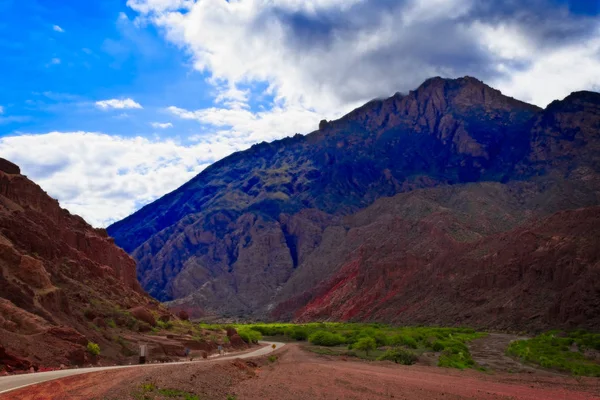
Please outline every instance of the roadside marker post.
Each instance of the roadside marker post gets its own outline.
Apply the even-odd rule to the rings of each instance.
[[[147,351],[147,345],[145,344],[141,344],[140,347],[139,364],[144,364],[146,363]]]

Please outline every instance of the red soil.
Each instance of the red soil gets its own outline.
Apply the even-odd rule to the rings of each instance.
[[[153,383],[157,388],[172,388],[196,394],[201,398],[224,399],[229,395],[235,395],[238,400],[299,399],[526,399],[562,400],[598,399],[600,395],[600,380],[591,378],[577,379],[565,377],[530,374],[487,374],[474,371],[464,371],[422,366],[400,366],[390,363],[370,363],[319,356],[302,351],[297,345],[288,345],[278,353],[279,359],[272,364],[264,358],[247,361],[236,360],[215,364],[204,364],[111,371],[74,377],[42,384],[0,396],[0,400],[51,399],[134,399],[143,384]],[[164,398],[154,392],[149,395],[149,399]]]

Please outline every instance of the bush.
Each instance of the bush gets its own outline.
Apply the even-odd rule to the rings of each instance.
[[[166,322],[158,320],[157,322],[157,326],[162,329],[169,330],[173,327],[173,322],[169,321],[166,321]]]
[[[432,350],[436,352],[437,352],[441,351],[445,349],[445,346],[443,342],[439,341],[435,341],[432,345]]]
[[[412,365],[417,361],[418,357],[412,352],[408,350],[400,348],[395,348],[387,351],[377,359],[380,360],[386,360],[393,361],[398,364],[407,365]]]
[[[117,327],[115,321],[113,319],[109,319],[107,323],[108,326],[112,328],[116,328]]]
[[[369,350],[373,350],[377,348],[377,343],[374,338],[368,337],[367,337],[359,339],[356,343],[355,342],[352,346],[353,349],[359,350],[363,350],[368,355]]]
[[[389,344],[393,346],[406,346],[415,349],[418,347],[417,341],[412,337],[410,336],[400,334],[398,335],[393,336],[388,340],[388,344]]]
[[[336,346],[345,343],[345,339],[343,336],[325,331],[317,331],[309,337],[309,342],[315,345],[328,346]]]
[[[88,342],[87,346],[87,350],[90,354],[94,356],[98,356],[100,353],[100,346],[97,344],[92,342]]]
[[[262,339],[262,334],[256,330],[245,328],[238,330],[238,335],[247,343],[256,343],[260,340]]]
[[[290,328],[287,332],[287,335],[291,338],[298,341],[303,341],[308,339],[308,330],[302,327],[292,327],[294,328]]]

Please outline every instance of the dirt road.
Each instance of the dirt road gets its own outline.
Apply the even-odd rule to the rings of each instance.
[[[314,355],[303,350],[296,344],[288,344],[285,348],[272,354],[269,361],[267,357],[211,363],[199,363],[152,369],[148,368],[106,371],[52,381],[10,393],[10,400],[46,400],[105,399],[117,400],[146,398],[155,400],[171,398],[158,390],[176,390],[196,395],[201,399],[224,400],[231,397],[238,400],[323,399],[408,399],[413,400],[448,399],[452,400],[475,399],[577,400],[600,399],[600,381],[595,378],[577,379],[559,376],[546,376],[535,374],[484,373],[472,370],[463,371],[418,365],[402,366],[391,363],[368,362]]]

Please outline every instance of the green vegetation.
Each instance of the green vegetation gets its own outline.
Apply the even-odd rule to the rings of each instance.
[[[88,342],[87,346],[87,350],[90,354],[94,356],[98,356],[100,353],[100,346],[97,344],[93,342]]]
[[[136,394],[136,398],[144,400],[153,398],[154,396],[151,397],[150,394],[157,394],[164,397],[185,400],[200,400],[200,397],[191,393],[175,389],[160,389],[156,387],[153,383],[148,383],[141,386],[141,393]]]
[[[237,330],[237,331],[239,335],[245,342],[250,343],[256,343],[260,340],[262,339],[262,335],[260,331],[255,330],[251,328],[241,328]]]
[[[305,348],[318,354],[356,357],[368,360],[385,359],[400,363],[414,363],[413,358],[425,352],[441,352],[439,366],[464,369],[476,367],[465,343],[486,335],[468,328],[401,327],[397,327],[374,323],[311,323],[301,324],[279,323],[268,324],[267,323],[223,325],[215,324],[198,324],[199,328],[211,330],[225,330],[228,326],[235,328],[243,339],[249,343],[259,341],[263,336],[282,341],[307,341],[311,344]]]
[[[352,346],[353,349],[365,351],[367,357],[370,350],[374,350],[377,348],[377,344],[375,340],[371,337],[364,337],[362,338],[361,338],[355,343]]]
[[[523,361],[539,365],[545,368],[554,369],[567,372],[580,376],[589,376],[600,377],[600,364],[585,356],[587,352],[596,352],[600,351],[600,335],[580,330],[568,333],[557,331],[551,331],[540,335],[528,340],[516,341],[510,344],[507,350],[507,354],[518,357]]]
[[[108,326],[112,328],[116,328],[117,327],[115,321],[113,319],[109,319],[107,323]]]
[[[346,343],[346,339],[342,335],[325,331],[318,331],[313,334],[309,336],[309,342],[315,345],[326,346],[335,346]]]
[[[385,353],[376,359],[379,361],[386,360],[393,361],[398,364],[407,365],[411,365],[415,363],[418,358],[416,354],[409,350],[401,348],[394,348],[385,352]]]
[[[173,322],[169,321],[164,322],[159,320],[157,320],[157,327],[161,329],[168,330],[172,329],[174,325]]]
[[[272,363],[275,363],[273,362],[277,361],[278,357],[276,355],[272,355],[268,357],[268,361]]]

